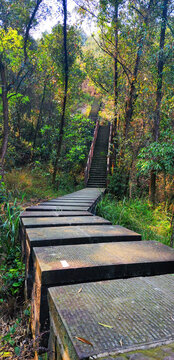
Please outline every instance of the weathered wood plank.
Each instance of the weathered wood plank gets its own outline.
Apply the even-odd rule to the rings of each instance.
[[[23,211],[20,215],[21,218],[38,217],[62,217],[83,216],[92,216],[94,215],[87,211],[52,211]]]
[[[22,219],[22,223],[25,228],[35,228],[42,227],[42,228],[55,226],[56,227],[60,226],[83,225],[110,225],[111,223],[109,221],[97,216],[78,216],[72,217],[68,216],[70,217],[51,217],[53,218],[48,217],[32,218],[34,217],[28,218],[24,218]]]
[[[66,205],[62,206],[54,206],[50,205],[46,206],[40,205],[41,206],[35,205],[37,206],[32,206],[28,208],[26,208],[26,211],[87,211],[89,209],[89,205],[88,207],[74,206],[70,206]]]
[[[158,242],[151,241],[106,243],[96,244],[89,244],[73,246],[54,246],[33,248],[33,255],[35,279],[33,287],[32,304],[33,319],[35,319],[32,325],[32,329],[37,329],[39,323],[41,323],[41,328],[48,319],[48,307],[46,295],[48,286],[63,285],[74,283],[86,282],[113,279],[142,276],[159,275],[173,272],[174,264],[174,250]],[[43,310],[40,318],[40,306]],[[36,330],[36,335],[38,335]]]
[[[97,359],[112,359],[118,356],[120,360],[123,358],[121,353],[147,347],[151,347],[174,341],[173,326],[174,290],[174,281],[172,275],[161,275],[163,276],[146,277],[142,277],[82,284],[78,285],[69,285],[65,287],[57,287],[48,289],[49,297],[49,307],[51,322],[49,349],[51,355],[50,360],[57,360],[61,359],[65,360],[65,354],[67,359],[90,359],[95,355]],[[75,337],[82,337],[91,342],[93,346],[81,342]],[[142,359],[142,354],[136,354],[136,359]],[[167,358],[164,353],[164,357],[154,357],[157,358]],[[53,352],[56,347],[56,354]],[[106,323],[106,327],[101,325]],[[144,360],[148,358],[143,356]]]
[[[85,225],[77,226],[62,226],[58,228],[53,227],[32,229],[27,229],[27,237],[31,247],[35,246],[60,245],[74,244],[90,242],[92,243],[97,242],[127,241],[131,240],[132,241],[141,240],[141,235],[134,232],[118,225]]]

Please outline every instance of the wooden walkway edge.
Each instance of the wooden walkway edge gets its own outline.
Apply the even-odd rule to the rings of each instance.
[[[41,335],[45,330],[50,329],[49,346],[49,360],[84,359],[94,357],[108,359],[113,355],[135,349],[140,349],[168,343],[174,341],[174,278],[174,250],[156,241],[141,241],[141,235],[118,225],[113,226],[110,222],[92,213],[98,201],[105,192],[105,188],[89,188],[91,187],[27,208],[21,215],[20,233],[23,255],[25,259],[26,269],[25,291],[27,299],[31,297],[31,320],[32,332],[35,339]],[[47,345],[49,336],[43,336],[42,344]]]

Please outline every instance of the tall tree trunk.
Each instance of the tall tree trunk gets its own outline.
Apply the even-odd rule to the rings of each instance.
[[[162,90],[163,70],[165,61],[164,56],[164,50],[165,38],[167,19],[167,9],[168,1],[170,0],[164,0],[163,3],[162,10],[163,8],[162,15],[161,30],[160,39],[160,43],[158,61],[158,75],[157,82],[156,101],[156,105],[154,115],[154,120],[153,135],[154,141],[158,141],[159,140],[160,120],[160,111],[162,96]]]
[[[118,54],[118,1],[116,0],[115,2],[114,21],[114,25],[115,29],[114,33],[115,37],[115,45],[114,64],[114,120],[112,137],[113,139],[113,147],[112,166],[112,173],[116,165],[116,156],[118,144],[117,137],[117,129],[118,123],[117,125],[118,117],[117,109],[118,99],[118,62],[117,58]]]
[[[42,98],[40,106],[39,113],[37,120],[34,136],[33,143],[33,150],[35,149],[36,145],[37,136],[40,129],[42,118],[43,105],[44,103],[46,91],[47,84],[48,78],[48,76],[47,76],[44,82],[43,92],[42,94]],[[34,154],[34,151],[33,152]]]
[[[124,129],[124,134],[126,140],[128,138],[129,128],[133,113],[134,109],[134,105],[137,98],[136,86],[138,73],[141,57],[145,39],[146,37],[146,31],[142,26],[140,37],[138,43],[139,44],[136,56],[136,59],[133,73],[132,80],[130,85],[130,89],[128,98],[126,102],[125,118]],[[147,28],[147,26],[149,21],[149,17],[152,5],[153,5],[153,0],[150,0],[149,3],[147,10],[146,16],[143,21],[146,25]]]
[[[153,140],[157,142],[158,142],[159,138],[160,126],[160,111],[162,96],[162,90],[163,70],[165,61],[164,56],[164,50],[165,38],[167,19],[167,11],[168,1],[170,0],[163,0],[162,13],[161,31],[160,36],[159,55],[158,58],[158,74],[157,83],[156,98],[156,102],[154,114],[153,136]],[[155,205],[156,199],[156,175],[154,169],[152,169],[150,179],[150,186],[149,190],[150,200],[152,201],[153,205]]]
[[[58,168],[58,161],[60,156],[63,139],[64,132],[65,118],[66,105],[67,101],[68,81],[68,63],[67,44],[67,0],[61,0],[63,1],[64,19],[64,25],[63,29],[64,39],[64,61],[65,59],[64,65],[65,79],[64,96],[63,100],[62,113],[60,125],[59,138],[57,142],[57,150],[56,157],[54,165],[53,178],[53,183],[55,183],[56,176]]]
[[[3,128],[2,141],[2,145],[0,151],[0,175],[1,177],[0,182],[3,178],[4,174],[4,161],[7,149],[8,141],[9,126],[8,124],[9,118],[8,111],[8,107],[7,88],[7,84],[5,67],[0,58],[0,73],[1,79],[2,93],[3,121]]]

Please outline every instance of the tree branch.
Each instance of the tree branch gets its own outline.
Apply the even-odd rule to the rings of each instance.
[[[32,26],[33,21],[35,17],[37,11],[42,1],[43,0],[37,0],[36,5],[31,16],[28,24],[26,29],[24,41],[24,60],[25,64],[28,56],[27,53],[27,48],[26,50],[28,38],[29,36],[29,32]]]

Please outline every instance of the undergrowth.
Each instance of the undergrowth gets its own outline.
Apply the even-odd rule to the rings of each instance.
[[[108,194],[103,198],[97,206],[97,214],[112,222],[112,224],[116,225],[120,225],[132,230],[141,234],[143,240],[155,240],[163,243],[170,246],[170,233],[171,229],[170,220],[171,216],[168,212],[167,208],[164,204],[160,204],[154,209],[152,205],[147,200],[143,199],[129,199],[118,200],[112,197]]]
[[[13,169],[5,175],[5,180],[6,186],[13,196],[13,197],[20,198],[23,196],[24,200],[29,201],[45,199],[49,199],[63,195],[77,190],[83,187],[83,176],[79,175],[76,182],[74,178],[73,174],[69,174],[61,172],[57,173],[56,183],[54,186],[52,183],[52,178],[50,169],[48,164],[42,165],[38,162],[32,166],[23,168]]]

